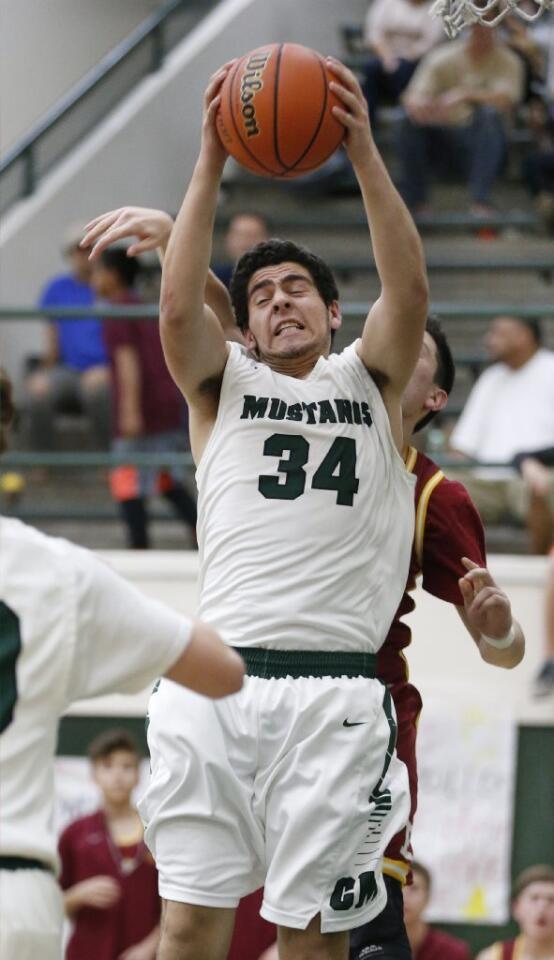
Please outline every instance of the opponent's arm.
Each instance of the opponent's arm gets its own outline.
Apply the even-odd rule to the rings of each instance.
[[[95,260],[102,251],[115,243],[130,237],[136,237],[136,241],[130,244],[126,251],[129,256],[136,256],[143,252],[156,250],[162,268],[168,243],[174,223],[173,218],[164,211],[158,209],[128,206],[109,211],[100,215],[88,223],[85,228],[86,233],[79,245],[84,248],[91,248],[90,259]],[[244,338],[236,324],[228,289],[210,268],[208,274],[204,294],[204,302],[215,314],[222,327],[226,339],[244,343]]]
[[[193,413],[213,422],[217,409],[217,391],[206,390],[206,385],[222,377],[228,354],[224,336],[215,316],[204,304],[205,289],[211,255],[214,224],[220,182],[227,154],[220,142],[215,123],[219,100],[219,91],[230,65],[225,65],[213,75],[205,92],[201,150],[189,186],[169,238],[163,264],[160,303],[160,332],[167,364],[176,382],[186,397]]]
[[[400,398],[418,359],[427,315],[428,301],[428,285],[422,246],[414,223],[405,205],[393,184],[375,145],[370,128],[366,101],[358,82],[349,70],[332,57],[327,60],[337,80],[330,85],[344,106],[333,108],[333,113],[346,129],[345,146],[358,180],[368,221],[376,264],[381,284],[381,295],[369,312],[362,336],[360,356],[367,368],[381,375],[384,391],[396,398]]]
[[[489,571],[465,557],[461,560],[467,572],[458,582],[465,606],[457,606],[458,613],[477,646],[483,660],[492,665],[509,669],[518,665],[523,658],[525,649],[525,639],[520,624],[512,617],[510,601],[506,594],[495,582]],[[495,641],[502,643],[504,638],[509,641],[511,633],[511,642],[500,648],[495,645]]]
[[[241,331],[236,322],[228,289],[210,268],[208,275],[205,290],[205,303],[213,312],[221,325],[226,340],[239,342],[244,345],[244,338]]]
[[[231,647],[223,643],[214,629],[202,621],[195,621],[190,641],[180,657],[165,674],[166,677],[201,694],[213,698],[221,698],[232,694],[241,689],[244,677],[244,662],[238,653]]]

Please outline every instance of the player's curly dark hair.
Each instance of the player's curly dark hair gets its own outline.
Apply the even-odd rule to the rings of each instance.
[[[7,448],[7,439],[8,429],[15,416],[15,408],[12,395],[12,384],[5,370],[0,367],[0,454],[4,452]]]
[[[437,368],[434,381],[449,395],[453,387],[455,378],[455,366],[449,343],[441,325],[440,319],[435,315],[428,315],[425,330],[429,333],[435,343],[437,354]],[[439,411],[430,411],[417,422],[414,428],[414,433],[422,429],[436,416]]]
[[[116,272],[119,277],[122,284],[129,288],[133,288],[141,269],[141,264],[137,257],[129,257],[124,249],[115,247],[104,250],[99,257],[99,261],[105,269]]]
[[[276,239],[261,242],[246,252],[238,261],[234,269],[230,285],[230,293],[237,324],[243,332],[248,328],[248,286],[250,279],[255,272],[263,267],[277,265],[283,262],[290,261],[302,265],[309,273],[326,307],[339,297],[336,281],[331,270],[321,258],[291,241]]]

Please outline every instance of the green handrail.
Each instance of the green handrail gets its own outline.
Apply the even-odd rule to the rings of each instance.
[[[74,110],[80,108],[85,99],[145,42],[151,43],[150,55],[143,76],[159,70],[170,47],[164,27],[171,18],[181,12],[197,8],[203,17],[217,0],[166,0],[159,9],[142,21],[129,35],[107,54],[75,85],[54,106],[30,132],[19,140],[0,161],[0,183],[20,162],[23,166],[22,185],[20,191],[6,201],[1,209],[6,209],[11,203],[33,193],[39,178],[67,151],[67,143],[58,154],[53,155],[43,169],[38,169],[36,150],[43,139]],[[95,122],[104,118],[106,114],[104,107]],[[129,90],[136,84],[136,77],[133,77]],[[90,122],[87,127],[87,134],[91,128]],[[80,133],[72,145],[81,137]]]
[[[36,466],[69,468],[100,467],[115,467],[124,465],[164,467],[193,466],[193,460],[190,452],[183,452],[129,453],[123,454],[105,451],[47,451],[14,451],[3,454],[0,460],[0,473],[5,472],[6,468],[23,468]]]
[[[47,308],[14,306],[0,306],[0,321],[25,321],[51,317],[57,319],[97,316],[101,318],[118,318],[136,320],[159,317],[159,309],[157,304],[139,304],[119,307],[95,305],[88,307],[51,307]],[[500,315],[513,315],[524,318],[543,318],[554,317],[554,304],[518,304],[507,301],[495,301],[476,303],[460,303],[452,301],[435,301],[430,306],[431,312],[439,314],[443,318],[471,319],[480,318],[488,318]],[[367,315],[368,302],[353,302],[344,302],[341,306],[342,316],[346,318],[358,318]]]

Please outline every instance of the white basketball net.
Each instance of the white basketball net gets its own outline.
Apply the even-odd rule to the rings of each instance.
[[[451,38],[455,38],[463,28],[475,23],[480,22],[492,28],[501,22],[503,18],[510,14],[516,14],[521,18],[529,22],[534,21],[546,11],[554,9],[554,0],[482,0],[478,2],[471,0],[436,0],[430,12],[433,16],[442,18],[447,35]]]

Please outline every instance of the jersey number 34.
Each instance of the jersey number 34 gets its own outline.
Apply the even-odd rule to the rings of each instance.
[[[259,492],[267,499],[293,500],[301,496],[305,491],[307,476],[304,468],[308,462],[310,449],[309,444],[302,435],[275,434],[270,436],[264,443],[263,454],[267,456],[280,458],[277,468],[279,475],[260,475],[258,483]],[[311,489],[336,491],[336,504],[346,506],[352,506],[359,486],[359,481],[355,474],[356,466],[356,440],[346,437],[337,437],[312,477]]]

